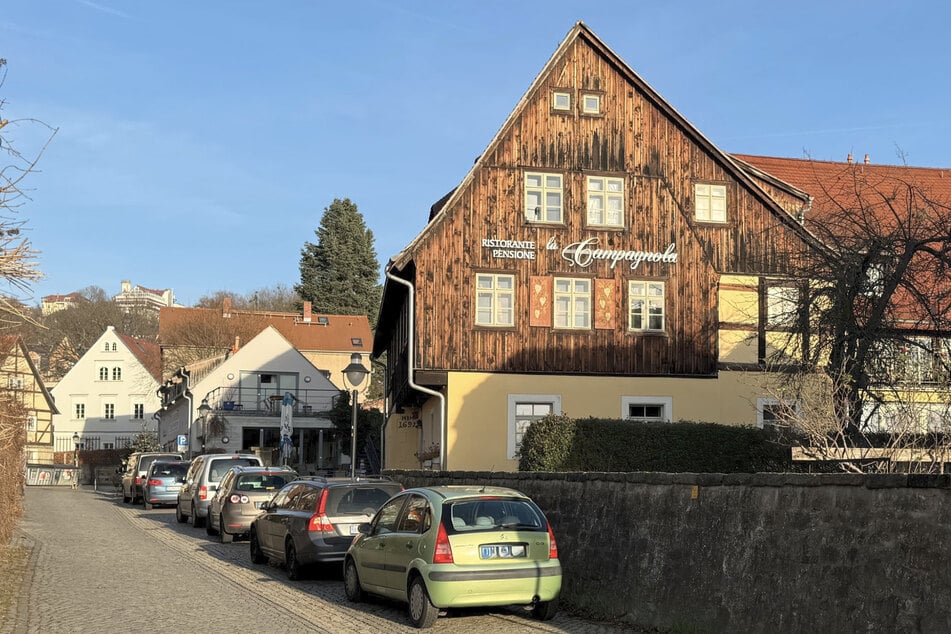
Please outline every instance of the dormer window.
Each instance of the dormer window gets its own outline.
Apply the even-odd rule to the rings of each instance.
[[[358,347],[362,347],[363,345],[362,338],[351,338],[351,344],[354,346]]]

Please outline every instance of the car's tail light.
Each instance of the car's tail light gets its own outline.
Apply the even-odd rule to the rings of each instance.
[[[328,493],[327,489],[323,489],[320,496],[316,513],[310,519],[308,525],[308,531],[311,532],[335,534],[335,529],[333,525],[326,516],[326,502]]]
[[[142,477],[140,476],[136,476],[135,480],[135,484],[137,485],[141,485],[142,483]]]
[[[200,486],[199,489],[199,499],[202,500],[207,500],[208,496],[208,488],[205,486]]]
[[[230,503],[236,504],[240,503],[245,504],[249,502],[249,496],[243,495],[232,494],[229,499]]]
[[[147,481],[147,486],[160,486],[162,485],[162,481],[157,479],[151,479]]]
[[[454,561],[450,542],[444,526],[441,522],[438,527],[434,551],[433,560],[433,564],[452,564]]]
[[[548,529],[548,533],[550,542],[549,549],[549,559],[558,559],[558,550],[556,540],[549,522]]]

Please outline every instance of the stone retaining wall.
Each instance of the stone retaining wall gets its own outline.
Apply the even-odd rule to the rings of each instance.
[[[441,484],[486,484],[516,488],[531,496],[546,513],[554,528],[565,573],[562,600],[576,612],[642,626],[693,632],[950,632],[951,620],[951,476],[806,474],[524,473],[397,471],[387,473],[406,487]]]

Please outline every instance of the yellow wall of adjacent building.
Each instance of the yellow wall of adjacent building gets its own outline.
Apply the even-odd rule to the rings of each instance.
[[[672,402],[672,421],[712,422],[733,425],[756,425],[756,398],[769,396],[764,387],[765,376],[761,373],[739,372],[721,372],[717,378],[688,378],[596,377],[564,375],[526,375],[452,372],[448,376],[447,399],[448,420],[447,439],[447,469],[454,470],[516,471],[519,463],[508,455],[510,395],[556,396],[560,399],[561,413],[576,418],[594,417],[615,419],[622,418],[622,397],[647,397],[670,398]],[[421,466],[413,454],[439,441],[438,400],[431,397],[419,411],[419,419],[415,427],[397,414],[389,418],[386,434],[386,469],[415,469]]]

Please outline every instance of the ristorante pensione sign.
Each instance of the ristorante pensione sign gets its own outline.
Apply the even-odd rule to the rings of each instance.
[[[678,257],[675,244],[671,243],[663,252],[651,251],[604,249],[598,248],[599,238],[589,238],[582,241],[569,244],[561,249],[561,257],[573,266],[585,268],[598,261],[608,261],[612,270],[620,262],[628,262],[631,270],[636,270],[641,262],[676,264]],[[493,258],[535,260],[535,242],[493,239],[482,239],[481,247],[492,249]],[[556,251],[560,248],[555,238],[549,238],[545,248],[549,251]]]

